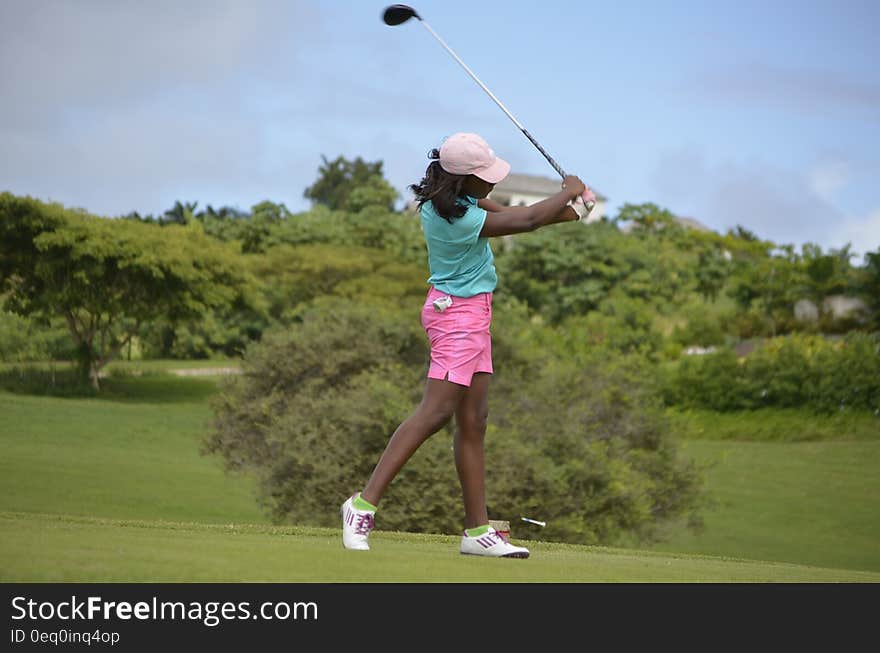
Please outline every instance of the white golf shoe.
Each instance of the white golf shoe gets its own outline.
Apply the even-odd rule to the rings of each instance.
[[[342,505],[340,510],[343,524],[343,544],[346,549],[359,550],[369,550],[368,537],[374,526],[374,512],[354,508],[352,502],[357,495],[352,495]]]
[[[529,552],[527,548],[512,545],[490,526],[488,531],[482,535],[473,537],[463,534],[461,542],[460,552],[463,554],[493,557],[522,558],[529,558]]]

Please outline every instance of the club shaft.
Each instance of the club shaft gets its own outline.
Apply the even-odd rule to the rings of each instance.
[[[543,148],[494,94],[473,72],[465,63],[431,27],[428,23],[420,19],[419,21],[429,32],[459,64],[468,74],[499,107],[546,159],[561,177],[564,178],[566,174],[562,168]]]

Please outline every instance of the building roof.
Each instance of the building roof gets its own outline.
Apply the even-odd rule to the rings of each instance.
[[[523,193],[548,196],[553,195],[560,190],[560,180],[557,178],[551,178],[543,176],[511,173],[504,179],[496,185],[494,190],[504,193]],[[593,189],[598,201],[605,201],[608,200],[594,189]]]

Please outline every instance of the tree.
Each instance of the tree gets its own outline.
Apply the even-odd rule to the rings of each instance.
[[[10,292],[5,308],[22,315],[62,316],[77,346],[81,373],[97,389],[100,370],[115,357],[148,320],[163,318],[172,321],[194,318],[212,308],[235,303],[245,297],[251,279],[243,270],[237,250],[208,237],[197,223],[165,227],[134,221],[102,218],[6,193],[0,196],[0,236],[0,267],[6,292]]]
[[[730,264],[724,253],[715,248],[700,251],[695,271],[696,283],[696,290],[706,301],[715,302],[719,293],[726,282],[730,272]]]
[[[677,222],[675,214],[652,203],[647,203],[636,205],[627,203],[622,206],[614,220],[618,224],[624,224],[636,229],[643,229],[649,232],[671,229],[680,231],[684,228]]]
[[[345,208],[351,212],[356,213],[373,208],[386,211],[393,210],[394,203],[399,196],[396,190],[380,175],[374,175],[362,183],[353,188],[347,199]]]
[[[386,203],[385,208],[392,210],[397,193],[384,179],[382,169],[383,164],[381,160],[374,162],[366,162],[360,156],[351,161],[341,156],[330,162],[322,154],[322,164],[318,170],[318,179],[304,191],[304,197],[315,203],[322,204],[334,210],[357,210],[377,200]],[[353,192],[360,187],[372,188],[370,194],[363,191],[357,193]],[[354,193],[353,204],[349,203]]]
[[[822,312],[824,300],[827,296],[846,292],[851,282],[850,277],[852,273],[850,247],[849,245],[839,250],[832,249],[829,253],[824,254],[819,246],[808,242],[802,246],[802,258],[805,274],[805,288],[810,298]]]
[[[574,223],[518,236],[514,247],[495,258],[499,279],[499,291],[512,293],[553,325],[572,315],[582,315],[597,308],[613,287],[625,277],[630,270],[629,262],[639,260],[637,256],[628,256],[632,246],[639,246],[632,238],[628,242],[613,224],[603,222],[586,226]]]
[[[251,214],[233,207],[224,206],[216,210],[212,205],[208,204],[205,209],[195,214],[194,218],[201,223],[206,233],[223,241],[241,240],[246,220]]]
[[[880,330],[880,246],[877,251],[865,253],[865,267],[858,269],[856,287],[857,291],[865,298],[872,312],[873,329]]]
[[[242,251],[246,253],[259,253],[265,251],[272,234],[280,224],[292,216],[284,204],[277,204],[266,200],[252,207],[250,219],[242,221],[240,228],[240,236],[242,240]]]
[[[189,202],[181,203],[178,199],[173,207],[165,211],[162,218],[162,222],[166,224],[188,224],[193,218],[193,214],[199,202]]]
[[[803,267],[791,244],[779,248],[773,255],[741,258],[736,262],[736,270],[728,293],[744,311],[755,306],[762,316],[771,336],[776,337],[780,324],[792,318],[794,304],[800,296],[805,285]]]

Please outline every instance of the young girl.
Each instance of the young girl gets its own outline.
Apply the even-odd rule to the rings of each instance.
[[[529,207],[506,207],[485,198],[509,172],[510,164],[498,157],[479,135],[459,132],[446,139],[439,150],[430,151],[431,161],[421,182],[410,186],[417,198],[428,251],[431,285],[420,317],[431,344],[431,359],[423,399],[417,408],[395,431],[365,487],[342,504],[343,544],[348,549],[369,550],[368,537],[373,528],[375,511],[388,486],[420,445],[455,416],[454,456],[463,496],[465,517],[460,553],[497,557],[527,558],[529,549],[512,545],[489,526],[484,487],[484,438],[488,413],[489,379],[493,372],[490,333],[492,295],[498,281],[488,238],[531,231],[547,225],[578,220],[574,200],[584,195],[587,200],[595,198],[578,177],[566,176],[558,193]]]

